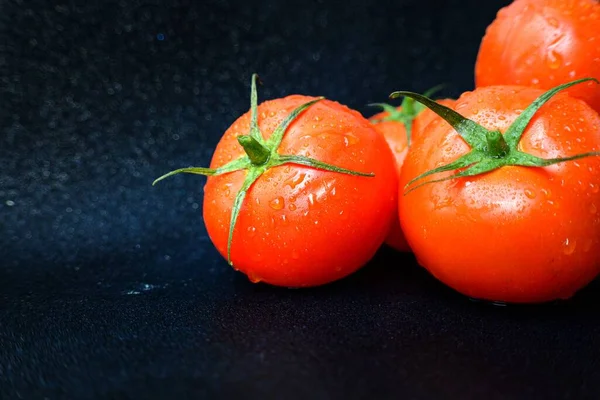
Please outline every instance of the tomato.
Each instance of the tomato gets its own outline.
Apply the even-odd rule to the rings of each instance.
[[[408,137],[413,137],[420,134],[430,121],[437,117],[434,112],[424,107],[419,103],[414,103],[413,99],[407,98],[403,100],[403,105],[395,108],[386,104],[380,104],[385,110],[369,118],[374,127],[386,140],[395,157],[397,174],[400,175],[401,168],[409,147]],[[410,252],[410,248],[407,243],[401,229],[397,211],[393,218],[392,226],[386,238],[385,243],[399,251],[406,252]],[[451,107],[454,103],[454,99],[443,99],[437,101],[441,104]]]
[[[301,287],[321,285],[345,277],[367,263],[382,244],[387,233],[397,204],[397,176],[394,169],[394,158],[385,141],[359,113],[334,101],[300,95],[293,95],[256,105],[255,75],[253,77],[251,110],[237,119],[223,135],[214,152],[210,168],[186,168],[169,173],[165,177],[181,171],[209,175],[204,188],[203,217],[209,236],[220,253],[229,260],[233,267],[247,275],[252,282],[262,281],[274,285],[289,287]]]
[[[404,162],[400,177],[399,212],[402,230],[419,263],[434,276],[459,292],[476,299],[517,303],[535,303],[568,298],[596,277],[600,271],[600,158],[600,116],[584,102],[558,92],[578,83],[587,84],[582,79],[558,87],[546,93],[538,89],[519,86],[496,86],[484,87],[462,94],[452,110],[437,106],[437,111],[445,115],[429,123],[425,134],[416,137]],[[430,107],[436,108],[436,102],[407,92],[399,92],[394,95],[412,96]]]
[[[600,2],[596,0],[516,0],[512,3],[499,11],[497,17],[487,29],[480,46],[475,69],[475,79],[477,87],[492,85],[521,85],[547,89],[572,80],[585,77],[594,77],[600,80]],[[600,113],[600,93],[591,82],[568,89],[568,94],[585,100],[591,107]]]

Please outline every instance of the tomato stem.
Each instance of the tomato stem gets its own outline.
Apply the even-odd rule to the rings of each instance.
[[[258,166],[264,165],[269,159],[271,154],[271,151],[260,143],[253,137],[248,135],[242,135],[237,138],[239,143],[244,149],[248,157],[253,165]]]
[[[487,150],[487,154],[492,158],[503,158],[508,154],[510,150],[507,143],[500,131],[487,131],[486,134]]]

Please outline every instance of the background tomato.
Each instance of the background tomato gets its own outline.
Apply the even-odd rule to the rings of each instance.
[[[400,175],[401,168],[409,148],[407,138],[407,131],[405,123],[397,119],[390,119],[390,111],[383,111],[368,118],[372,122],[374,128],[384,137],[395,157],[397,174]],[[409,252],[410,248],[403,234],[399,220],[398,214],[396,211],[390,231],[386,238],[385,243],[399,251]],[[411,137],[422,135],[424,129],[437,115],[429,109],[425,108],[411,118]],[[439,103],[450,107],[454,104],[455,100],[451,99],[440,99]],[[402,107],[396,107],[396,111],[402,113]]]
[[[395,211],[397,198],[397,178],[392,154],[385,141],[359,113],[332,101],[324,100],[313,105],[301,114],[288,128],[279,147],[279,154],[301,155],[355,171],[374,173],[374,177],[355,176],[290,164],[274,167],[266,171],[248,191],[236,224],[231,247],[231,260],[235,268],[245,273],[254,282],[262,281],[276,285],[294,287],[320,285],[346,276],[365,264],[382,244]],[[226,255],[231,211],[234,199],[246,176],[245,170],[209,177],[204,190],[204,220],[210,237],[221,254]],[[258,108],[258,126],[267,140],[276,127],[297,107],[315,98],[296,95],[262,103]],[[215,169],[245,154],[238,142],[238,136],[248,133],[250,126],[250,113],[245,113],[227,130],[216,148],[210,167]]]
[[[593,0],[517,0],[499,11],[497,17],[488,28],[481,43],[475,69],[475,79],[477,87],[502,84],[531,86],[538,88],[547,89],[572,80],[585,77],[600,78],[600,2]],[[582,99],[600,112],[600,93],[591,82],[568,89],[569,94]]]
[[[588,157],[544,167],[505,166],[483,174],[427,184],[399,197],[399,208],[402,229],[419,262],[436,277],[458,291],[474,298],[512,302],[538,302],[569,297],[600,273],[600,157]],[[522,151],[543,158],[565,157],[600,149],[600,116],[585,103],[563,94],[557,94],[532,117],[517,147]],[[455,105],[455,111],[491,130],[497,129],[504,133],[513,122],[543,91],[531,88],[501,86],[482,88],[463,94]],[[416,137],[401,172],[400,187],[404,188],[410,180],[429,170],[451,162],[464,155],[470,148],[452,127],[440,118],[428,124],[427,134]],[[448,177],[455,172],[442,172],[434,178]]]

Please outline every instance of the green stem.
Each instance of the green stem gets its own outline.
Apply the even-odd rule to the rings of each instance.
[[[492,158],[503,158],[509,153],[510,149],[508,145],[501,132],[497,131],[486,131],[487,155]]]
[[[271,151],[266,147],[259,143],[254,137],[247,135],[242,135],[237,138],[239,143],[244,149],[248,157],[253,165],[258,166],[264,165],[268,161],[270,157]]]

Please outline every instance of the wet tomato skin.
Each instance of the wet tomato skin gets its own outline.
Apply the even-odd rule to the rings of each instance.
[[[568,298],[596,277],[600,271],[600,157],[589,157],[545,167],[526,167],[508,166],[480,175],[425,185],[405,195],[403,189],[409,180],[424,172],[454,160],[471,149],[444,120],[435,120],[427,127],[427,134],[416,138],[404,162],[400,178],[399,210],[402,229],[419,263],[440,280],[461,293],[476,299],[520,303],[535,303]],[[521,151],[545,158],[561,157],[600,150],[600,116],[584,102],[559,93],[537,112],[525,130],[520,143]],[[498,129],[503,133],[522,111],[544,91],[538,89],[512,86],[481,87],[460,97],[453,109],[489,129]]]
[[[295,287],[317,286],[345,277],[367,263],[381,245],[388,231],[397,203],[397,176],[395,172],[393,156],[385,141],[358,112],[330,100],[322,100],[304,111],[289,127],[278,150],[279,154],[301,155],[355,171],[375,174],[374,177],[355,176],[289,164],[271,168],[258,179],[247,193],[235,227],[231,249],[231,260],[235,268],[244,273],[254,282],[261,281],[278,286]],[[245,170],[208,178],[205,187],[203,214],[209,236],[221,254],[226,257],[230,218],[233,201],[246,175]],[[299,95],[264,102],[258,106],[258,123],[265,140],[292,110],[315,98]],[[244,151],[237,141],[239,135],[247,134],[250,124],[250,114],[246,113],[234,122],[217,145],[210,168],[216,168],[244,155]]]
[[[596,0],[517,0],[500,10],[496,18],[488,27],[480,45],[475,71],[476,87],[494,85],[520,85],[546,89],[580,78],[593,77],[600,79],[600,3]],[[570,95],[585,100],[591,107],[600,113],[600,93],[592,82],[567,89]]]
[[[370,121],[380,121],[372,125],[385,139],[393,153],[395,158],[397,175],[399,176],[405,158],[409,148],[408,146],[406,129],[404,124],[398,121],[382,120],[390,114],[386,112],[381,112],[369,118]],[[402,231],[397,211],[393,218],[393,222],[389,232],[386,238],[385,243],[398,251],[407,252],[411,251]],[[412,132],[411,138],[422,135],[425,128],[433,119],[439,118],[434,112],[426,108],[413,120]],[[442,99],[437,102],[451,108],[455,101],[452,99]],[[401,106],[396,109],[401,110]]]

